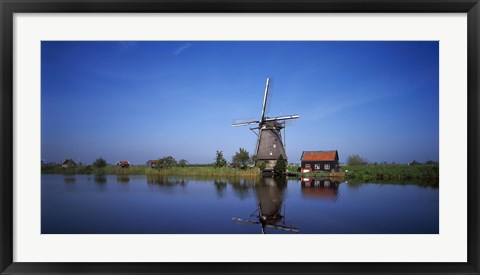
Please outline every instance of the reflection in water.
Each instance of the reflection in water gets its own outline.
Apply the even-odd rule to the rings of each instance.
[[[129,183],[130,179],[130,176],[128,175],[117,175],[117,182],[120,183],[124,183],[122,184]]]
[[[239,178],[233,178],[229,181],[236,195],[241,199],[245,199],[249,197],[249,190],[255,183],[255,181],[247,179]]]
[[[105,184],[107,181],[106,175],[102,174],[96,174],[94,177],[94,182],[98,184]]]
[[[227,186],[227,182],[224,180],[219,180],[215,179],[214,182],[214,186],[215,186],[218,197],[221,198],[225,196]]]
[[[301,178],[301,188],[303,196],[306,197],[318,199],[331,200],[336,201],[338,194],[339,181],[337,181],[330,179],[323,179]]]
[[[284,178],[267,178],[262,177],[257,183],[256,181],[254,188],[257,199],[258,205],[255,211],[249,217],[256,217],[256,220],[244,219],[236,217],[233,218],[234,221],[246,222],[261,225],[262,234],[266,234],[266,228],[269,228],[293,232],[299,232],[298,228],[287,226],[285,220],[285,205],[283,208],[283,215],[282,212],[282,207],[285,195],[285,191],[287,184],[287,180]]]
[[[75,175],[64,175],[64,182],[67,183],[74,183],[76,182],[76,178]]]
[[[59,175],[43,174],[41,185],[41,234],[48,234],[248,234],[257,233],[348,234],[439,234],[439,188],[414,185],[408,182],[404,184],[366,183],[323,181],[309,181],[292,178],[288,180],[256,177],[245,179],[230,177],[177,177],[173,176],[151,177],[144,175],[130,175],[128,184],[117,183],[124,180],[116,175]]]
[[[172,187],[179,186],[185,187],[188,182],[189,181],[184,178],[180,178],[163,176],[147,176],[147,183],[154,186],[168,187]]]

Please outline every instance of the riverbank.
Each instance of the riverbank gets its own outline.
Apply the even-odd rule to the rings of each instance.
[[[392,165],[343,166],[339,172],[315,172],[305,173],[289,171],[286,175],[300,178],[304,177],[313,178],[334,178],[340,181],[346,180],[350,180],[370,182],[376,181],[380,182],[385,181],[424,181],[438,184],[439,178],[439,165],[416,165],[412,166],[406,165]],[[102,168],[96,168],[92,166],[79,166],[72,168],[64,168],[57,166],[42,167],[42,174],[83,174],[128,175],[135,175],[164,176],[168,175],[175,176],[213,176],[252,177],[256,177],[260,175],[260,168],[254,168],[242,169],[227,167],[218,168],[206,165],[204,166],[189,166],[181,167],[179,166],[161,169],[157,169],[144,166],[132,166],[128,168],[123,168],[116,166],[109,166]]]
[[[49,167],[42,167],[42,174],[87,174],[110,175],[134,175],[163,176],[167,175],[176,176],[229,176],[252,177],[259,176],[260,172],[258,168],[238,169],[237,168],[225,167],[218,168],[211,166],[192,166],[178,167],[180,166],[160,169],[151,168],[146,166],[132,166],[127,168],[123,168],[116,166],[109,166],[101,168],[97,168],[92,166],[79,166],[71,168],[63,168],[59,166],[51,166]]]
[[[402,182],[407,181],[428,183],[428,185],[438,185],[439,179],[439,165],[416,165],[412,166],[408,165],[401,165],[387,164],[385,165],[346,166],[343,166],[339,172],[308,172],[310,173],[292,172],[288,173],[292,176],[307,178],[330,178],[342,180],[352,180],[366,182],[393,182],[398,181]]]
[[[396,165],[393,164],[389,165],[379,165],[357,166],[346,166],[342,169],[345,173],[345,179],[352,179],[368,181],[382,180],[415,180],[434,181],[438,182],[439,178],[439,165]]]

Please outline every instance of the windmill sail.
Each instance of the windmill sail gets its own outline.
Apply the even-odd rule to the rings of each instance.
[[[263,122],[265,117],[265,112],[267,100],[268,94],[269,79],[268,77],[266,81],[266,85],[265,89],[263,102],[262,109],[261,118],[261,122]]]

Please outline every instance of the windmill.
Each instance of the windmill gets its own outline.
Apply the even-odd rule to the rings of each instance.
[[[232,126],[245,126],[255,124],[259,126],[249,129],[253,131],[258,129],[258,133],[254,132],[258,136],[257,140],[255,153],[257,162],[264,162],[266,166],[263,172],[268,172],[273,171],[273,169],[279,156],[282,155],[285,160],[287,160],[284,144],[282,141],[281,130],[285,128],[285,121],[299,118],[299,114],[274,117],[269,117],[265,116],[265,110],[267,103],[269,84],[269,78],[267,78],[266,83],[262,108],[261,116],[260,120],[255,120],[237,123],[233,123]]]

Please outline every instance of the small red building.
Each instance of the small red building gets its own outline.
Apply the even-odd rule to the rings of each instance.
[[[303,151],[301,158],[301,172],[307,171],[330,172],[334,172],[339,170],[339,159],[337,150],[332,150],[328,151]]]
[[[130,165],[129,161],[118,161],[116,164],[116,166],[119,166],[123,168],[128,168]]]
[[[158,162],[158,160],[150,160],[148,161],[147,162],[147,166],[151,166],[149,167],[154,168],[157,166]]]

